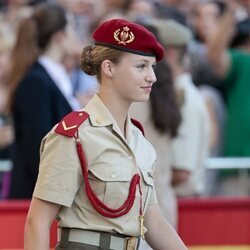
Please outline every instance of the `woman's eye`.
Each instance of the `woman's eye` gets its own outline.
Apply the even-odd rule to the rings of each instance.
[[[138,65],[137,68],[142,69],[146,68],[145,67],[145,64],[140,64],[142,65]]]

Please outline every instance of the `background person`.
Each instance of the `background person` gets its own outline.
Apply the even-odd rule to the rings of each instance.
[[[174,80],[174,85],[178,95],[181,113],[181,124],[179,128],[177,137],[171,141],[169,156],[171,165],[173,170],[172,183],[175,189],[176,195],[180,197],[200,195],[204,192],[204,182],[205,178],[204,174],[205,170],[205,161],[208,154],[209,132],[209,123],[207,111],[205,105],[198,88],[193,84],[191,75],[187,70],[185,63],[187,54],[187,46],[192,38],[192,34],[189,29],[173,20],[153,20],[152,23],[158,30],[165,49],[165,59],[169,64],[173,74]]]
[[[249,34],[250,28],[246,21],[241,21],[238,26],[238,31],[236,27],[235,5],[236,1],[226,1],[226,10],[219,23],[210,38],[207,44],[208,50],[208,57],[216,73],[221,80],[220,85],[224,87],[227,112],[225,126],[225,134],[223,148],[223,155],[227,157],[250,157],[250,133],[249,129],[250,125],[250,105],[248,96],[250,75],[249,76],[250,58],[249,52],[250,50]],[[238,170],[222,170],[218,183],[219,185],[219,193],[228,196],[248,196],[249,175],[243,182],[238,176]],[[230,49],[229,48],[230,43],[234,47]],[[241,25],[245,28],[241,30]],[[247,33],[244,34],[243,30]]]
[[[69,77],[61,63],[65,50],[67,51],[66,16],[63,8],[54,4],[45,4],[37,7],[32,15],[22,20],[20,24],[15,45],[13,51],[11,61],[9,77],[10,90],[9,105],[10,112],[13,117],[15,137],[12,178],[12,183],[10,193],[10,198],[31,198],[37,177],[39,161],[39,149],[41,140],[50,129],[65,115],[74,109],[78,109],[79,105],[74,97],[71,83]]]

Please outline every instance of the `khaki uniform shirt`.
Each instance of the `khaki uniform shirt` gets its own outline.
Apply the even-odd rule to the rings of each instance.
[[[155,192],[152,172],[155,164],[156,156],[155,152],[152,146],[144,137],[139,129],[133,125],[128,117],[126,124],[126,139],[125,139],[110,112],[96,94],[87,105],[85,110],[90,116],[78,129],[80,139],[84,149],[88,164],[88,170],[90,185],[101,201],[113,208],[119,207],[123,204],[127,197],[131,180],[135,173],[140,173],[143,196],[143,206],[144,214],[147,204],[157,203]],[[33,196],[47,201],[62,205],[57,217],[60,227],[64,227],[77,228],[110,232],[117,232],[128,235],[135,236],[140,236],[139,219],[140,197],[137,185],[135,201],[129,213],[118,218],[107,218],[98,213],[93,207],[87,197],[85,192],[83,176],[75,145],[75,139],[64,136],[56,133],[52,130],[42,141],[41,150],[41,157],[38,180],[35,188]]]

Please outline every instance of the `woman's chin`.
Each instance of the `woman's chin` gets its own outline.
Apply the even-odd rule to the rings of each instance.
[[[133,102],[147,102],[149,100],[149,96],[148,98],[138,98],[133,100]]]

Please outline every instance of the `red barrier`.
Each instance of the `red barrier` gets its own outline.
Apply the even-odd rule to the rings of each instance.
[[[0,244],[0,249],[9,248],[23,248],[23,241],[24,227],[27,213],[29,208],[30,202],[29,200],[23,200],[21,201],[0,201],[0,233],[1,237]],[[53,223],[51,230],[51,246],[55,246],[56,238],[56,223]]]
[[[246,199],[213,199],[205,199],[194,198],[179,200],[179,234],[186,244],[190,246],[201,245],[250,245],[250,198]],[[0,249],[15,248],[23,248],[23,240],[24,226],[30,201],[0,201],[0,233],[1,237],[0,244]],[[51,247],[55,246],[56,240],[56,223],[54,223],[51,229]]]
[[[232,198],[217,198],[210,199],[206,198],[194,198],[190,199],[185,199],[179,200],[179,234],[187,245],[243,245],[241,244],[250,245],[250,198],[241,199],[239,198],[232,199]]]

